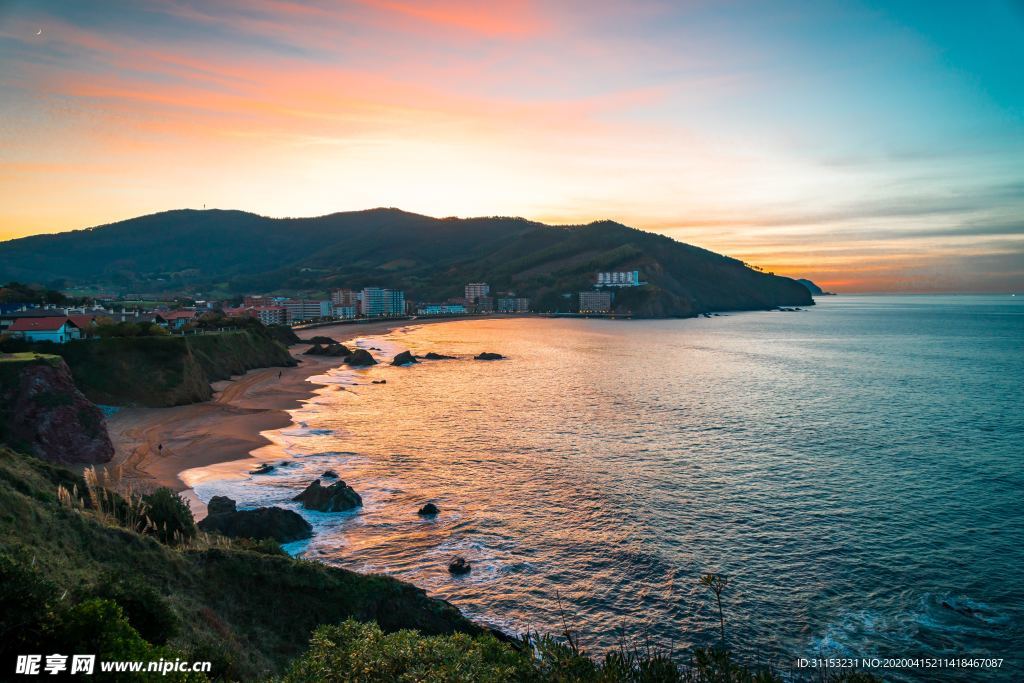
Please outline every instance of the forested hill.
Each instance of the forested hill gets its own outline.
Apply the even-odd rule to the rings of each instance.
[[[0,281],[16,280],[67,287],[95,287],[122,292],[179,293],[213,297],[241,293],[322,291],[337,287],[390,286],[403,288],[415,300],[439,300],[460,295],[465,282],[485,281],[496,291],[514,290],[519,296],[529,296],[540,310],[566,310],[566,294],[591,287],[596,270],[639,270],[649,286],[619,294],[616,306],[642,316],[692,315],[703,311],[755,309],[812,303],[808,290],[793,280],[754,271],[735,259],[606,220],[581,226],[550,226],[517,218],[438,219],[389,208],[309,218],[272,219],[240,211],[210,210],[175,210],[73,232],[34,236],[0,243]]]

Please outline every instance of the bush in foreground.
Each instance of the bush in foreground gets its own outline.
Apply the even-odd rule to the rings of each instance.
[[[773,683],[784,679],[770,669],[752,670],[734,662],[728,652],[719,650],[697,650],[689,663],[678,664],[665,654],[623,648],[611,652],[601,661],[592,660],[574,647],[544,637],[517,648],[490,635],[469,635],[425,636],[409,629],[387,634],[375,624],[348,620],[338,626],[322,626],[314,632],[309,650],[294,662],[283,679],[284,683],[298,683],[308,681],[380,683],[424,681],[498,683],[508,681],[534,682],[653,683]],[[826,675],[820,680],[837,681],[872,681],[872,677],[848,674],[838,676]]]
[[[144,514],[149,526],[149,530],[156,534],[163,543],[173,544],[188,541],[196,536],[197,530],[193,516],[187,502],[178,494],[163,486],[150,494],[143,496]]]
[[[15,660],[18,655],[35,653],[94,654],[98,661],[143,661],[172,660],[185,657],[180,651],[148,642],[132,625],[124,607],[115,600],[94,597],[75,603],[67,592],[62,593],[40,573],[38,563],[28,559],[29,551],[21,549],[13,553],[0,550],[0,670],[9,673],[15,670]],[[90,679],[98,681],[151,680],[146,674],[104,673],[97,667]],[[207,677],[201,674],[170,673],[163,679],[173,681],[206,681]]]

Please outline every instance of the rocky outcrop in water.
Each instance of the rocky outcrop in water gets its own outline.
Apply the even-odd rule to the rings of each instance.
[[[250,474],[255,475],[269,474],[275,470],[275,468],[272,464],[264,463],[258,466],[254,469],[249,472]]]
[[[434,503],[430,502],[421,507],[418,511],[417,515],[424,516],[436,516],[440,511],[438,507]]]
[[[356,349],[348,357],[345,362],[351,366],[362,367],[375,365],[377,362],[368,351],[361,349]]]
[[[483,352],[475,356],[475,360],[498,360],[505,359],[503,355],[496,353],[487,352]]]
[[[395,356],[391,364],[397,366],[414,364],[418,362],[417,360],[410,351],[403,351]]]
[[[225,496],[213,496],[207,504],[207,514],[210,515],[235,512],[237,510],[235,501]]]
[[[107,431],[102,411],[78,390],[68,367],[60,357],[26,353],[7,356],[0,354],[0,440],[50,462],[66,464],[95,464],[109,462],[115,453]]]
[[[324,512],[337,512],[349,510],[362,505],[361,497],[343,481],[339,480],[329,486],[324,487],[319,480],[315,480],[301,493],[292,499],[301,502],[304,508]]]
[[[342,344],[333,341],[332,343],[324,345],[316,343],[309,349],[303,355],[313,355],[337,357],[347,357],[352,354],[352,350]]]
[[[472,567],[471,563],[461,556],[455,556],[450,562],[448,566],[448,571],[454,575],[461,575],[469,573],[471,571]]]
[[[312,537],[312,526],[295,512],[278,507],[267,507],[238,511],[234,500],[221,496],[214,496],[207,505],[208,515],[196,525],[202,530],[209,533],[215,533],[234,538],[240,537],[259,540],[270,539],[283,543]]]
[[[440,360],[455,359],[455,357],[453,356],[446,355],[433,352],[429,352],[421,358],[428,360]]]
[[[321,476],[322,478],[331,479],[335,479],[339,478],[339,474],[334,470],[328,469]]]

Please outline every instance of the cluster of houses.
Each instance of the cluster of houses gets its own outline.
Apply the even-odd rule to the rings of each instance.
[[[512,292],[493,297],[488,283],[469,283],[464,286],[464,297],[449,299],[443,302],[414,302],[407,299],[403,290],[388,288],[370,287],[359,290],[337,289],[332,291],[329,299],[302,299],[283,297],[254,295],[246,296],[240,306],[223,309],[228,316],[248,315],[259,319],[265,324],[292,324],[323,320],[349,320],[359,318],[381,318],[411,316],[448,316],[481,313],[521,313],[530,311],[529,298],[517,297]]]
[[[316,321],[418,316],[444,316],[501,313],[525,313],[530,311],[530,300],[510,292],[492,294],[490,286],[482,281],[464,285],[464,296],[440,302],[409,302],[403,290],[368,286],[360,290],[338,289],[331,292],[329,299],[310,299],[263,295],[246,295],[239,306],[224,306],[216,302],[199,301],[191,308],[146,310],[123,308],[119,310],[97,306],[90,308],[61,308],[54,306],[10,306],[0,312],[0,334],[29,340],[61,343],[91,336],[100,320],[157,324],[173,332],[183,331],[201,315],[213,311],[220,311],[228,317],[253,317],[268,325],[292,325]],[[615,288],[644,286],[638,271],[596,273],[594,290],[576,293],[576,310],[586,314],[612,312]]]
[[[424,302],[417,305],[415,311],[418,316],[433,316],[502,313],[524,313],[530,311],[530,299],[523,297],[518,297],[512,292],[503,293],[493,297],[488,283],[477,283],[469,283],[464,286],[464,296],[460,298],[452,298],[440,303],[432,303]]]
[[[362,317],[370,318],[402,317],[409,314],[404,292],[398,289],[369,287],[358,291],[347,289],[333,290],[329,299],[308,299],[277,296],[253,295],[245,296],[240,306],[224,308],[224,313],[229,316],[251,316],[268,325],[293,325],[305,322],[329,320],[350,320]]]
[[[199,309],[159,310],[148,311],[123,309],[118,311],[101,307],[83,308],[65,308],[53,306],[34,306],[25,305],[0,312],[0,334],[33,342],[47,341],[57,343],[62,343],[91,336],[100,320],[119,322],[150,323],[159,325],[171,331],[180,331],[205,311]]]

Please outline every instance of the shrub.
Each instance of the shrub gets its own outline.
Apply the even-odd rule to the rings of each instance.
[[[11,656],[28,652],[46,638],[46,634],[53,622],[53,611],[51,602],[57,591],[56,587],[42,576],[34,559],[29,560],[25,551],[14,554],[0,551],[0,660],[5,666]]]
[[[178,494],[163,486],[150,494],[143,496],[142,500],[145,507],[145,526],[143,530],[154,534],[163,542],[167,544],[175,544],[187,541],[195,537],[197,532],[194,518],[186,501]]]
[[[365,682],[420,681],[473,681],[498,683],[530,677],[530,659],[490,636],[471,637],[465,634],[446,636],[423,636],[414,631],[406,630],[385,634],[378,625],[348,620],[337,626],[322,626],[314,632],[309,651],[294,662],[283,680],[287,682],[360,680]]]
[[[139,660],[148,658],[152,648],[129,623],[121,607],[111,600],[95,598],[83,602],[69,609],[61,615],[55,629],[55,645],[65,649],[56,651],[96,654],[98,658],[110,659]]]
[[[113,600],[92,597],[78,604],[72,604],[72,596],[41,576],[39,563],[25,551],[0,552],[0,662],[8,672],[13,671],[13,657],[18,654],[35,653],[95,654],[98,660],[129,660],[150,661],[175,658],[177,653],[166,648],[155,646],[145,640],[130,622],[125,609]],[[143,675],[134,678],[121,674],[102,675],[97,664],[92,680],[146,680]],[[188,679],[182,674],[170,674],[167,680],[205,680],[204,676],[193,675]]]
[[[92,681],[121,681],[128,680],[149,681],[154,679],[154,674],[102,673],[99,666],[100,661],[135,661],[150,662],[160,660],[172,660],[180,658],[180,653],[148,643],[131,625],[121,607],[113,601],[104,599],[90,599],[68,609],[60,615],[55,625],[53,642],[50,646],[53,652],[95,654],[97,663]],[[207,676],[200,674],[169,673],[159,679],[174,681],[205,681]]]
[[[480,681],[484,683],[502,681],[580,683],[779,683],[783,679],[771,668],[751,669],[734,661],[730,653],[723,649],[697,649],[687,663],[677,662],[666,652],[646,647],[621,647],[608,653],[603,660],[595,661],[584,654],[572,637],[566,644],[549,637],[538,637],[517,646],[499,641],[491,635],[471,636],[464,634],[429,636],[408,630],[385,634],[377,624],[349,620],[337,626],[323,626],[315,630],[308,652],[293,662],[283,680],[287,683],[311,681],[359,681],[365,683],[400,681]],[[820,683],[864,683],[878,680],[869,674],[845,670],[837,673],[828,672],[812,677]],[[793,676],[792,681],[807,680]]]
[[[96,326],[95,334],[101,338],[126,337],[166,336],[170,333],[164,328],[154,323],[146,322],[104,322]]]
[[[122,608],[130,624],[144,639],[153,644],[162,645],[177,634],[179,629],[179,620],[166,599],[152,587],[140,579],[133,577],[120,578],[109,573],[93,593],[97,597],[112,600]]]

